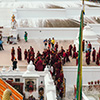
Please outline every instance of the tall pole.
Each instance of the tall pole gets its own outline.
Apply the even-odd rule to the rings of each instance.
[[[82,48],[83,34],[83,21],[84,17],[83,19],[84,9],[84,0],[82,0],[82,7],[80,21],[80,26],[79,39],[79,48],[78,61],[78,67],[77,80],[77,100],[82,100]]]

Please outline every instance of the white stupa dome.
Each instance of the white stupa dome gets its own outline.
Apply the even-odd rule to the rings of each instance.
[[[27,70],[30,71],[34,71],[35,70],[35,66],[34,66],[32,61],[31,60],[27,67]]]

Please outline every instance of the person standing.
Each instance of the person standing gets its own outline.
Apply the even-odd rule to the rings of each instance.
[[[99,65],[99,53],[97,53],[97,57],[96,64]]]
[[[86,62],[88,66],[90,63],[89,55],[89,51],[86,51]]]
[[[73,58],[77,58],[75,56],[76,48],[75,44],[74,43],[73,52]]]
[[[88,46],[91,50],[92,48],[92,44],[91,46],[90,40]]]
[[[84,51],[85,41],[84,39],[82,42],[82,51]]]
[[[17,52],[18,60],[22,60],[22,54],[20,46],[18,46]]]
[[[95,62],[96,51],[95,48],[93,48],[92,57],[93,62]]]
[[[54,49],[55,39],[53,37],[51,41],[52,47],[52,49]]]
[[[14,59],[15,53],[14,47],[12,47],[11,52],[11,61],[15,60]]]
[[[27,42],[27,37],[28,33],[27,34],[26,30],[24,36],[25,42]]]
[[[88,46],[88,42],[86,40],[85,49],[85,53],[87,50]]]
[[[69,56],[72,56],[72,48],[73,48],[71,43],[69,46]]]
[[[51,38],[49,38],[48,42],[48,46],[50,50],[51,48]]]
[[[45,48],[47,48],[47,39],[46,39],[43,41],[44,43]]]
[[[0,38],[0,51],[1,49],[4,50],[2,43],[3,43],[3,42]]]
[[[17,63],[16,58],[13,62],[13,70],[17,68]]]
[[[55,50],[57,53],[58,49],[58,42],[56,42],[55,46]]]
[[[27,57],[27,50],[25,48],[24,54],[24,58],[26,61]]]

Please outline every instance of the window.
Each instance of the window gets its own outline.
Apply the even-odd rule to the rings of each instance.
[[[16,82],[20,82],[20,78],[16,78],[15,81]]]

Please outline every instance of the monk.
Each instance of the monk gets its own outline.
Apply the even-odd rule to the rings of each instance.
[[[84,39],[82,42],[82,51],[84,51],[85,41]]]
[[[20,46],[18,46],[17,52],[18,60],[22,60],[22,54]]]
[[[72,56],[72,47],[73,49],[72,45],[69,45],[69,56]]]
[[[89,40],[88,46],[91,50],[92,48],[92,46]]]
[[[50,48],[48,46],[47,53],[49,56],[51,53]]]
[[[63,58],[63,53],[65,50],[64,51],[63,46],[61,46],[61,55]]]
[[[100,46],[99,48],[99,59],[100,57]]]
[[[36,70],[39,71],[43,71],[44,67],[43,66],[43,62],[39,56],[39,59],[36,64]]]
[[[75,44],[74,43],[73,52],[73,58],[77,58],[75,56],[76,48]]]
[[[27,57],[27,50],[25,48],[24,54],[24,58],[26,61]]]
[[[30,61],[31,59],[34,65],[34,58],[35,54],[33,50],[34,49],[30,50]]]
[[[69,55],[69,51],[67,49],[66,54],[66,62],[70,62]]]
[[[99,53],[97,53],[97,59],[96,64],[99,65]]]
[[[86,62],[88,66],[90,64],[89,55],[89,51],[86,51]]]
[[[30,50],[29,51],[28,49],[27,56],[30,60],[31,53],[30,55]]]
[[[94,47],[93,49],[92,56],[92,61],[95,62],[96,51]]]
[[[33,47],[31,45],[30,47],[30,51],[34,51]]]
[[[63,55],[63,61],[62,61],[64,66],[65,63],[67,61],[65,60],[66,58],[66,54],[64,50]]]
[[[12,47],[11,52],[11,61],[14,61],[15,52],[14,47]]]
[[[58,42],[56,42],[55,46],[55,50],[57,53],[58,49]]]
[[[57,66],[61,71],[61,65],[62,63],[60,57],[58,61],[58,66]]]
[[[40,51],[38,51],[36,57],[40,57],[41,55]]]

